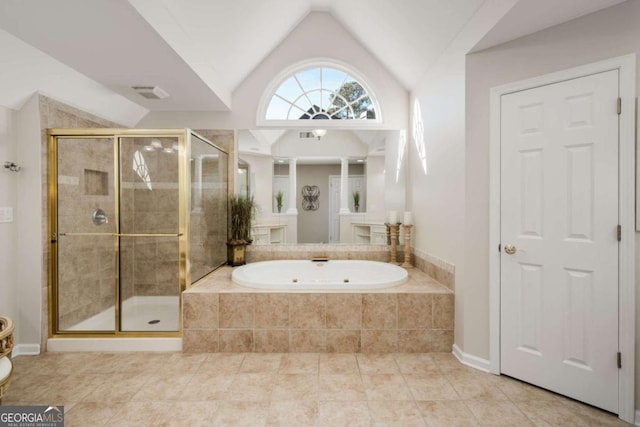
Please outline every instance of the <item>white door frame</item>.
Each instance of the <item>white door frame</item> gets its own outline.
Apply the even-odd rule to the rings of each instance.
[[[490,334],[490,372],[500,374],[500,254],[497,249],[500,242],[500,161],[501,97],[508,94],[611,70],[619,70],[620,94],[622,106],[619,122],[619,220],[622,227],[622,237],[619,247],[619,350],[622,355],[622,367],[619,371],[619,418],[634,424],[635,408],[634,388],[635,384],[635,221],[635,123],[636,99],[636,58],[634,54],[610,59],[492,88],[490,94],[490,232],[489,240]]]

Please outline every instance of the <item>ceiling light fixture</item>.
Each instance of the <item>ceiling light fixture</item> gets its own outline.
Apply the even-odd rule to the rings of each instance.
[[[312,132],[315,137],[319,140],[324,136],[326,135],[327,131],[326,129],[313,129]]]

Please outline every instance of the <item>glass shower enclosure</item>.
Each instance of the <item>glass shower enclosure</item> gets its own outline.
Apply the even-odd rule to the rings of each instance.
[[[50,265],[49,290],[50,336],[71,335],[178,335],[181,328],[180,293],[197,280],[225,263],[226,255],[228,172],[228,152],[188,129],[143,130],[139,129],[49,129],[49,205]]]

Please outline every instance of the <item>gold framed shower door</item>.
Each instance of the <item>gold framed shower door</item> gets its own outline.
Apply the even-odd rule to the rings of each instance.
[[[191,191],[189,162],[190,156],[190,139],[193,135],[227,155],[224,150],[188,129],[141,129],[89,128],[67,129],[56,128],[47,130],[48,142],[48,205],[49,266],[48,277],[49,338],[66,337],[180,337],[182,329],[182,292],[191,285],[189,263],[189,240]],[[178,233],[122,233],[120,217],[121,211],[121,162],[122,138],[178,138]],[[178,325],[176,331],[122,331],[120,264],[121,239],[132,238],[176,237],[178,241],[178,281],[176,285],[178,296]],[[113,193],[113,232],[97,233],[68,233],[60,234],[59,225],[58,172],[58,139],[98,139],[111,140],[113,147],[113,184],[109,187]],[[83,236],[89,238],[113,238],[113,256],[114,323],[114,330],[89,330],[77,331],[61,330],[59,312],[59,239],[64,236],[70,237],[74,235],[78,237]]]

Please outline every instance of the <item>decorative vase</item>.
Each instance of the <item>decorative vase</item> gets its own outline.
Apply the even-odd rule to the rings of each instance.
[[[359,212],[359,205],[356,205],[354,206],[355,212]]]
[[[242,243],[230,242],[226,242],[227,248],[228,264],[234,267],[239,266],[246,264],[246,249],[247,243],[243,242]]]

